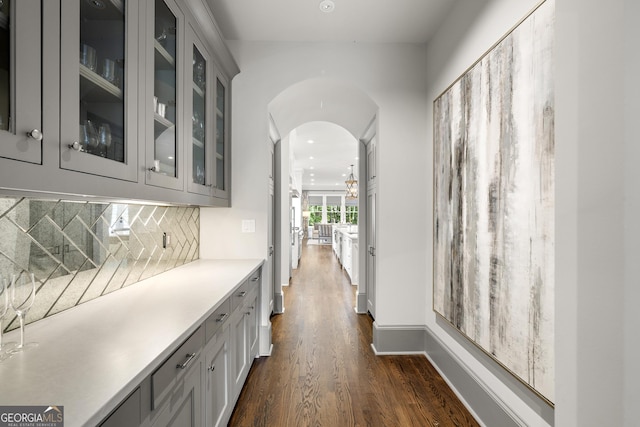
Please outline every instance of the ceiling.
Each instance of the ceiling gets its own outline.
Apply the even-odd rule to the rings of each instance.
[[[350,165],[354,165],[354,174],[357,175],[358,155],[358,143],[351,133],[342,127],[328,122],[315,121],[306,123],[296,128],[291,144],[295,159],[294,173],[298,170],[302,170],[302,189],[307,190],[338,190],[343,192],[346,188],[345,181],[351,170]]]
[[[327,42],[421,43],[427,42],[439,24],[457,0],[333,0],[336,8],[330,13],[322,12],[319,7],[321,0],[207,0],[225,39],[230,40]]]
[[[320,0],[206,0],[211,8],[224,38],[228,40],[284,42],[401,43],[426,43],[458,0],[333,0],[335,8],[330,14],[320,10]],[[344,100],[350,89],[326,87],[317,81],[307,87],[296,88],[285,94],[269,108],[283,138],[295,128],[298,136],[292,144],[295,160],[294,169],[303,170],[302,186],[304,190],[323,189],[344,189],[346,176],[350,170],[349,165],[357,163],[358,144],[353,135],[359,136],[365,129],[374,114],[368,100],[359,94],[351,94]],[[355,111],[362,116],[349,122],[343,119]],[[293,104],[289,98],[299,100]],[[329,98],[333,93],[335,103]],[[308,144],[307,140],[313,140],[314,144]],[[346,129],[333,123],[342,124]]]

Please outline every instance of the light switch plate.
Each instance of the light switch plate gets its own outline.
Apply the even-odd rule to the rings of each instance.
[[[255,220],[251,219],[249,220],[242,220],[242,232],[245,233],[255,233]]]

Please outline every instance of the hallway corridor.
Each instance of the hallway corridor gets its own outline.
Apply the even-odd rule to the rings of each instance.
[[[348,426],[398,427],[411,426],[478,426],[475,421],[424,356],[375,356],[370,345],[372,341],[372,321],[370,316],[355,314],[355,286],[351,286],[332,251],[331,245],[307,245],[305,240],[301,262],[294,274],[290,286],[285,288],[285,313],[272,317],[273,349],[272,356],[256,359],[230,421],[229,426],[245,426],[292,427],[315,426],[337,427]]]

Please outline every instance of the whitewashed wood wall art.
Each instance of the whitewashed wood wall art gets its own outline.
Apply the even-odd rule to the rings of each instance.
[[[551,404],[554,399],[554,88],[553,82],[554,8],[552,0],[541,4],[434,101],[434,293],[433,298],[434,310],[500,364]]]

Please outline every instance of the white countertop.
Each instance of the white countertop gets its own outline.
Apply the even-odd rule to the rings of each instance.
[[[195,330],[231,293],[236,286],[240,284],[262,264],[263,260],[197,260],[29,325],[25,329],[26,342],[37,342],[38,346],[0,362],[0,405],[64,405],[65,426],[95,425],[107,415]],[[19,341],[19,330],[14,330],[4,336],[4,342]]]
[[[348,229],[341,228],[337,228],[338,231],[344,235],[342,236],[344,236],[350,239],[355,242],[359,241],[358,240],[358,233],[356,232],[352,232],[348,231]]]

